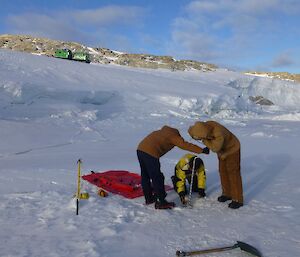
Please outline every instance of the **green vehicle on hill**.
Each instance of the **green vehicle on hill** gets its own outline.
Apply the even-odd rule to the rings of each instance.
[[[54,57],[59,58],[71,60],[84,62],[88,63],[92,62],[90,60],[90,57],[88,53],[80,52],[72,52],[71,50],[67,49],[57,49],[55,52]]]

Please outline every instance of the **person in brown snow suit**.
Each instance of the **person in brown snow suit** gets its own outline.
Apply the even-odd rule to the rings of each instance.
[[[164,186],[164,176],[160,168],[160,163],[159,159],[165,154],[171,150],[172,148],[176,146],[182,149],[199,154],[200,153],[209,153],[209,149],[207,148],[202,149],[202,148],[196,145],[186,142],[182,137],[177,129],[168,126],[164,126],[159,130],[155,131],[151,133],[142,140],[139,144],[137,150],[137,154],[140,165],[142,181],[141,182],[146,204],[151,204],[155,202],[155,209],[171,209],[175,206],[175,202],[169,202],[165,200],[166,194]]]
[[[214,121],[208,121],[206,122],[197,122],[189,128],[188,132],[193,139],[200,140],[202,141],[204,145],[217,154],[219,162],[219,172],[221,181],[222,191],[222,195],[218,197],[218,202],[225,202],[229,200],[232,200],[228,207],[235,209],[243,206],[243,192],[242,181],[240,171],[240,143],[237,137],[231,132],[226,128],[220,124]]]

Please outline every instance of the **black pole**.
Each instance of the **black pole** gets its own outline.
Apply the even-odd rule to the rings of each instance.
[[[79,200],[77,197],[76,202],[76,215],[80,214],[79,213]]]

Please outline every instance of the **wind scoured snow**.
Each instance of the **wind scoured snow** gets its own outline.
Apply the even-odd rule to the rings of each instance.
[[[220,69],[214,72],[151,70],[108,65],[87,64],[2,50],[0,54],[0,129],[1,133],[0,156],[1,165],[0,174],[0,256],[63,257],[117,257],[122,256],[151,257],[175,256],[176,250],[194,250],[234,245],[237,240],[246,242],[258,248],[267,257],[298,256],[300,251],[299,157],[300,147],[298,142],[300,134],[299,112],[300,104],[300,85],[291,82],[245,75]],[[178,128],[185,139],[195,143],[188,135],[187,130],[196,120],[218,120],[235,133],[242,143],[242,173],[246,206],[234,211],[215,199],[221,194],[216,154],[202,155],[207,171],[207,199],[199,199],[193,194],[193,209],[182,208],[174,191],[168,192],[167,199],[175,201],[178,206],[173,210],[155,210],[153,206],[145,206],[143,197],[130,200],[111,194],[106,198],[97,197],[97,187],[83,183],[83,190],[89,192],[90,199],[80,201],[79,215],[75,215],[75,202],[73,196],[76,190],[77,160],[82,157],[82,173],[87,175],[91,170],[99,171],[123,169],[139,173],[139,166],[136,155],[136,147],[140,140],[150,132],[166,124]],[[170,184],[176,162],[186,152],[175,148],[160,159],[166,184]],[[274,102],[274,106],[257,106],[248,97],[260,95]],[[209,256],[247,256],[238,249],[233,251],[213,254]]]

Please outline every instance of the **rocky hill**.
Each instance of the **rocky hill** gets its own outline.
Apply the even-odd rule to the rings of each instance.
[[[73,51],[78,51],[85,52],[90,54],[91,62],[106,64],[116,64],[137,67],[157,69],[158,68],[163,68],[173,70],[189,70],[212,71],[216,70],[217,66],[212,64],[205,63],[189,60],[176,60],[170,56],[159,56],[147,54],[131,54],[115,51],[105,48],[98,47],[96,48],[89,47],[73,42],[66,42],[48,39],[22,35],[0,35],[0,48],[11,49],[9,50],[21,51],[36,54],[45,55],[50,57],[54,56],[55,50],[67,48]]]
[[[268,77],[275,78],[283,80],[290,80],[298,82],[300,82],[300,74],[293,74],[286,72],[264,72],[251,71],[244,73],[247,74],[258,76],[263,76]]]
[[[26,52],[34,54],[45,55],[53,58],[55,50],[60,49],[69,49],[72,51],[77,51],[89,53],[91,62],[105,64],[113,64],[124,65],[133,67],[150,68],[154,69],[163,68],[173,70],[191,70],[210,71],[214,71],[218,68],[216,65],[190,60],[176,60],[170,56],[159,56],[148,54],[130,54],[99,47],[93,48],[74,42],[67,42],[23,35],[9,35],[5,34],[0,36],[0,48]],[[262,72],[250,71],[244,73],[257,76],[265,76],[285,80],[291,80],[300,82],[300,74],[291,74],[287,72]]]

